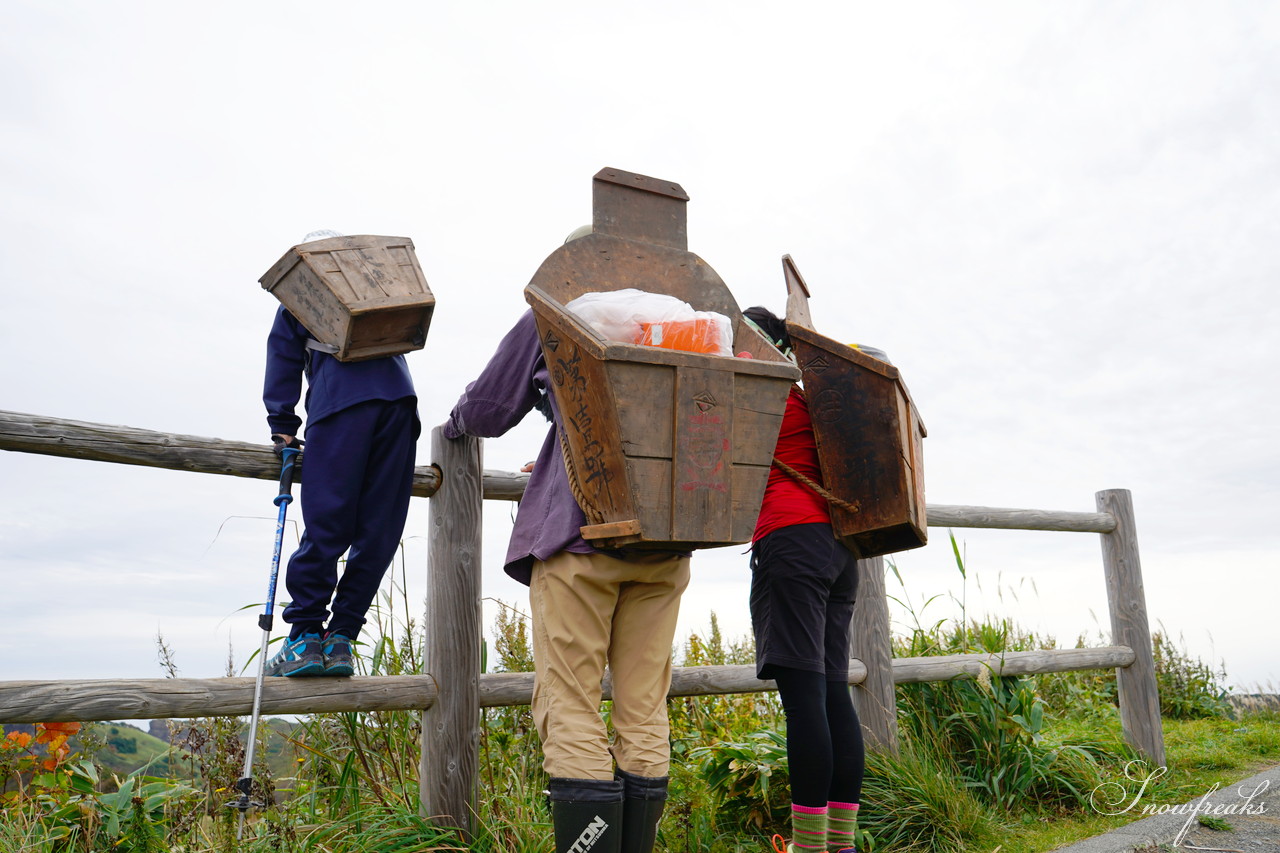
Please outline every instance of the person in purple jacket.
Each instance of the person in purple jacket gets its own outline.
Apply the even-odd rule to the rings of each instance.
[[[351,646],[358,637],[368,611],[399,544],[407,514],[414,472],[416,443],[420,430],[415,390],[404,355],[340,363],[282,305],[277,311],[268,340],[263,398],[277,454],[284,446],[303,447],[297,436],[303,421],[295,412],[306,376],[306,437],[300,498],[304,529],[300,544],[288,562],[285,581],[290,600],[281,617],[291,626],[289,636],[265,667],[266,676],[348,676],[355,672]],[[333,232],[312,232],[303,242],[338,235]],[[348,558],[339,577],[338,562],[345,552]]]
[[[532,712],[542,741],[557,853],[589,849],[596,853],[650,853],[667,796],[670,749],[666,699],[671,680],[671,655],[680,598],[690,578],[688,554],[596,550],[579,535],[586,520],[571,491],[558,437],[561,418],[532,312],[526,312],[501,342],[490,362],[457,402],[442,430],[446,438],[500,436],[537,407],[552,420],[520,504],[505,561],[505,572],[530,588],[535,670]],[[607,664],[613,676],[613,746],[600,712],[601,682]]]

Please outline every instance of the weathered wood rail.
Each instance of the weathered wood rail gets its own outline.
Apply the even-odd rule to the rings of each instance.
[[[280,463],[267,441],[258,444],[40,416],[0,410],[0,449],[70,458],[276,481],[280,475]],[[499,500],[519,500],[528,479],[528,474],[484,471],[484,497]],[[415,468],[413,495],[430,498],[440,486],[440,470],[432,464]],[[300,483],[305,477],[304,466],[300,465],[295,479]]]
[[[24,681],[0,682],[0,720],[11,723],[180,719],[204,716],[244,716],[251,713],[254,681],[250,676],[212,679],[180,679]],[[441,696],[432,675],[413,675],[301,680],[272,679],[263,685],[262,710],[264,714],[299,714],[362,711],[425,710],[434,707]],[[984,669],[994,675],[1064,672],[1129,666],[1136,656],[1128,647],[1107,647],[893,659],[891,672],[894,683],[916,683],[976,676]],[[674,667],[670,698],[775,691],[774,681],[756,679],[752,665]],[[481,673],[478,678],[477,703],[480,709],[531,704],[533,673]],[[849,684],[862,684],[868,670],[860,660],[851,661]],[[607,678],[602,686],[604,699],[612,698],[611,682]]]
[[[446,441],[437,427],[432,436],[432,464],[417,468],[414,495],[432,497],[428,567],[426,675],[346,679],[268,680],[262,695],[262,712],[303,714],[339,711],[422,710],[423,716],[421,779],[423,808],[437,821],[469,832],[476,812],[477,748],[482,707],[529,704],[534,680],[530,673],[480,673],[480,505],[484,499],[519,500],[528,475],[483,470],[481,441]],[[1113,647],[892,659],[882,560],[863,560],[851,644],[850,684],[870,747],[896,750],[895,684],[975,677],[983,669],[1006,675],[1116,668],[1122,723],[1127,740],[1156,765],[1164,764],[1164,744],[1132,502],[1126,490],[1107,490],[1096,494],[1096,512],[1068,512],[929,504],[928,526],[1099,533],[1110,613]],[[277,480],[279,463],[268,446],[0,411],[0,449],[268,480]],[[0,723],[178,718],[251,713],[253,678],[0,682]],[[751,666],[676,667],[671,697],[775,690],[772,682],[756,680]]]

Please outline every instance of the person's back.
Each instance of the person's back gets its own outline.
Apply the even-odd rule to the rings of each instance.
[[[787,750],[792,802],[792,841],[785,847],[795,853],[820,853],[854,848],[864,762],[863,739],[848,687],[850,626],[857,590],[857,561],[833,533],[808,404],[801,388],[794,385],[789,396],[752,545],[750,606],[756,646],[757,678],[775,680],[787,720]],[[785,324],[765,308],[753,307],[743,313],[781,352],[790,349]]]
[[[302,448],[302,417],[296,412],[305,379],[306,432],[301,499],[304,532],[298,548],[289,560],[285,580],[290,602],[281,615],[291,628],[278,653],[267,663],[266,674],[274,676],[342,676],[354,674],[353,644],[401,539],[412,488],[417,438],[420,432],[415,389],[403,354],[352,362],[340,362],[282,305],[277,310],[268,336],[263,398],[274,446]],[[339,578],[338,564],[344,553],[348,555]]]
[[[531,312],[526,312],[501,342],[492,359],[458,401],[443,428],[445,438],[501,436],[541,404],[552,418],[516,517],[505,563],[506,573],[529,586],[536,674],[532,710],[543,744],[557,853],[564,853],[589,838],[593,853],[646,853],[652,849],[667,794],[670,755],[666,700],[671,678],[671,654],[680,597],[689,580],[689,555],[664,553],[616,553],[597,550],[583,539],[579,530],[587,521],[573,496],[559,443],[560,413]],[[613,676],[613,744],[600,713],[601,682],[607,664]]]

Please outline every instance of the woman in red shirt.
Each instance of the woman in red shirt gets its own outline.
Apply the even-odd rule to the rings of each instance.
[[[753,539],[750,605],[756,648],[757,677],[776,681],[787,721],[787,747],[792,804],[792,841],[785,849],[799,853],[853,851],[864,764],[864,745],[848,682],[850,628],[857,586],[856,558],[833,535],[827,500],[795,475],[823,484],[807,402],[800,386],[793,386],[787,401],[775,455]],[[791,349],[784,323],[765,308],[748,308],[743,314],[784,353]]]

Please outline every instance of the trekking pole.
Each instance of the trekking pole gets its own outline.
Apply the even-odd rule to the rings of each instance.
[[[256,744],[256,735],[259,718],[261,697],[268,646],[273,624],[273,616],[278,574],[283,542],[287,509],[293,498],[291,492],[299,448],[285,445],[281,450],[282,468],[279,482],[280,488],[274,503],[278,508],[278,514],[269,584],[264,613],[259,616],[258,624],[263,631],[253,701],[251,721],[243,773],[235,786],[241,795],[227,806],[239,810],[239,819],[237,829],[237,840],[241,839],[246,812],[252,807],[264,807],[263,803],[251,800],[252,770]]]

